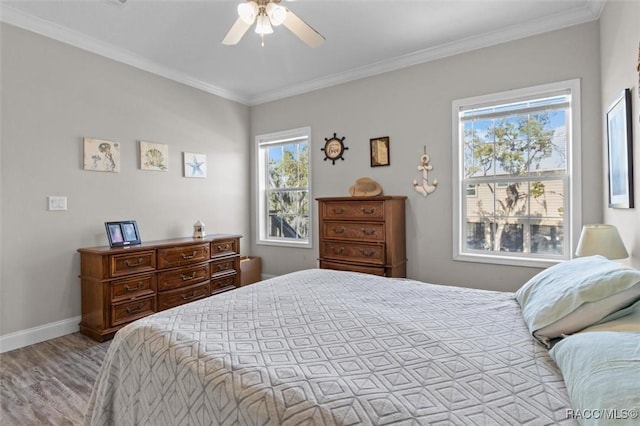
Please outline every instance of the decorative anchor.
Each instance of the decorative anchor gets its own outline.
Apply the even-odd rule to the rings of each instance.
[[[424,146],[424,153],[421,157],[421,164],[417,167],[418,171],[422,171],[422,182],[420,185],[417,180],[413,180],[414,189],[425,197],[433,192],[437,189],[438,181],[437,179],[433,179],[432,184],[429,184],[428,179],[428,171],[432,170],[433,166],[429,165],[430,158],[426,151],[426,146]]]

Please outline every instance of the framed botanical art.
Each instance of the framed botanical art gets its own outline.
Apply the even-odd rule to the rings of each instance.
[[[606,115],[607,142],[608,160],[609,208],[634,208],[633,169],[633,141],[632,134],[631,89],[625,89],[614,101],[610,106]]]
[[[183,153],[184,167],[184,177],[191,178],[206,178],[207,174],[206,160],[206,156],[207,155],[203,154],[185,152]]]
[[[150,142],[140,141],[140,170],[163,171],[168,171],[168,145]]]
[[[84,138],[84,170],[108,172],[118,173],[120,170],[120,144],[116,142],[91,138]]]
[[[389,137],[380,137],[378,138],[370,139],[370,149],[371,167],[384,166],[389,166],[390,162]]]

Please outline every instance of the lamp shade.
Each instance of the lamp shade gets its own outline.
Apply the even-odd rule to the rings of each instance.
[[[248,2],[239,4],[237,8],[238,14],[241,19],[247,24],[250,25],[254,22],[259,11],[259,7],[255,1],[250,1]]]
[[[278,26],[284,22],[287,13],[287,9],[272,2],[267,4],[267,5],[265,10],[273,26]]]
[[[581,257],[595,255],[602,255],[609,259],[621,259],[629,256],[616,227],[612,225],[600,224],[586,225],[583,227],[576,251],[576,256]]]
[[[256,33],[261,35],[268,34],[272,34],[273,32],[268,16],[264,14],[260,14],[259,16],[258,14],[255,30]]]

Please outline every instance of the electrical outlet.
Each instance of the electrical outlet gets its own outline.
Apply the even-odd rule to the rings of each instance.
[[[48,199],[48,210],[51,211],[66,211],[67,209],[67,197],[63,196],[49,196]]]

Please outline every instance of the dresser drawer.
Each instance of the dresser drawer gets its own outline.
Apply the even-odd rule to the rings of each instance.
[[[321,247],[323,258],[356,262],[384,265],[385,261],[385,254],[384,245],[366,244],[362,244],[342,242],[324,241]]]
[[[206,297],[210,295],[209,281],[180,289],[164,292],[158,294],[158,306],[159,310],[164,310]]]
[[[211,280],[210,285],[211,294],[214,294],[223,291],[229,290],[234,288],[239,287],[240,283],[239,282],[239,275],[234,273],[234,274],[222,277],[216,278]]]
[[[225,275],[231,272],[236,272],[239,268],[239,257],[234,257],[232,258],[227,258],[223,259],[215,260],[211,262],[211,276],[215,277],[219,275]]]
[[[210,275],[209,268],[209,264],[202,264],[204,265],[199,265],[182,268],[176,270],[164,271],[158,273],[158,291],[162,291],[175,289],[208,280]]]
[[[356,220],[368,220],[383,221],[385,217],[384,201],[355,201],[353,202],[328,202],[322,203],[322,210],[321,212],[323,219]]]
[[[197,263],[209,260],[210,256],[210,245],[207,243],[169,248],[158,248],[158,268],[162,269],[167,268]]]
[[[324,238],[366,241],[383,242],[385,241],[385,228],[384,223],[373,223],[343,222],[323,222],[323,232]]]
[[[152,271],[156,269],[156,260],[155,251],[151,250],[152,251],[141,251],[133,253],[129,253],[109,256],[110,272],[110,276],[114,277],[126,275],[143,272]]]
[[[155,299],[152,297],[144,299],[128,302],[116,305],[112,305],[112,319],[111,321],[113,327],[121,324],[127,323],[154,313],[155,311]]]
[[[139,298],[146,296],[154,295],[156,286],[155,283],[155,276],[151,275],[119,280],[111,282],[111,300],[115,303],[121,301]]]
[[[347,271],[357,272],[364,273],[381,276],[385,276],[385,268],[383,267],[368,266],[358,265],[347,263],[343,263],[327,261],[320,261],[320,269],[327,269]]]
[[[227,240],[219,240],[211,242],[211,258],[217,257],[231,255],[239,254],[239,239],[229,239]]]

